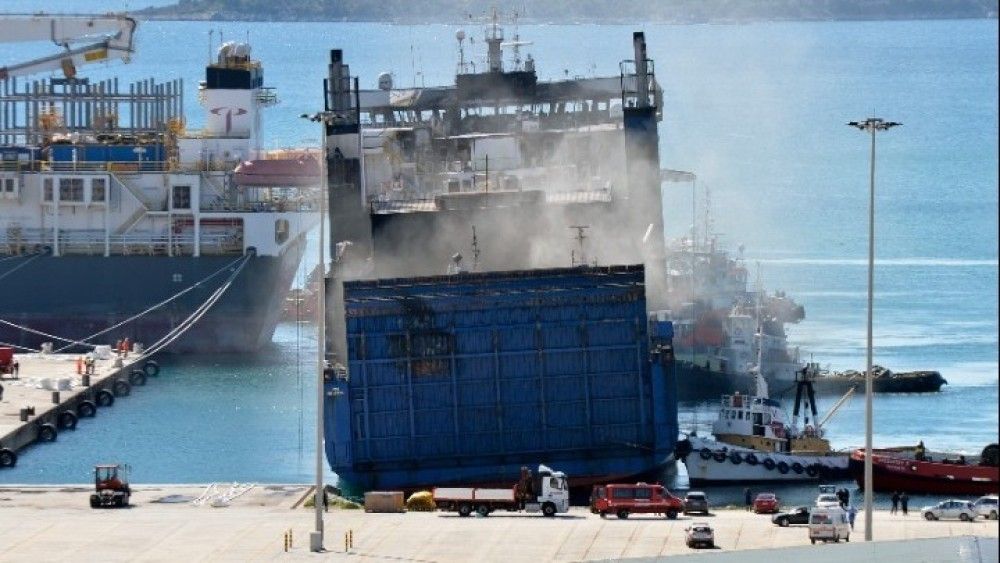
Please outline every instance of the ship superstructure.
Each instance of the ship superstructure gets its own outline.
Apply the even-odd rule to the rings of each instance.
[[[223,43],[199,87],[199,100],[207,115],[202,131],[185,129],[182,80],[160,82],[150,79],[123,86],[115,79],[93,81],[79,77],[29,81],[10,78],[0,85],[0,341],[30,350],[49,340],[57,347],[102,343],[125,337],[150,344],[178,326],[211,300],[210,308],[198,314],[195,326],[166,349],[171,350],[257,351],[269,341],[280,314],[283,299],[301,259],[306,231],[316,222],[305,189],[317,186],[320,166],[315,154],[272,160],[261,150],[262,112],[277,101],[273,90],[263,85],[263,68],[244,43]]]

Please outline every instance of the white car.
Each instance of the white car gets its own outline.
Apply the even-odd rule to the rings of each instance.
[[[818,508],[839,508],[841,505],[840,500],[836,494],[820,494],[815,501],[815,506]]]
[[[921,513],[926,520],[937,520],[945,518],[956,518],[965,521],[969,521],[974,520],[977,516],[973,503],[963,500],[952,499],[941,502],[934,506],[929,506],[921,509]]]
[[[988,495],[978,499],[972,504],[977,515],[988,519],[997,520],[998,518],[998,495]]]
[[[711,526],[706,522],[695,522],[685,529],[686,535],[686,545],[690,548],[703,547],[714,548],[714,532]]]

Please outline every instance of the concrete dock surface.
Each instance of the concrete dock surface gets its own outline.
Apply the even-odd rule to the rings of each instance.
[[[142,367],[143,356],[133,353],[121,359],[121,365],[116,365],[116,355],[104,359],[95,358],[92,372],[87,376],[89,383],[84,385],[83,355],[74,354],[47,354],[33,353],[14,355],[19,367],[16,379],[12,374],[4,374],[0,379],[3,391],[0,395],[0,447],[16,452],[37,440],[47,441],[55,440],[58,433],[65,429],[67,421],[59,416],[68,416],[73,419],[72,426],[76,424],[75,420],[81,417],[80,404],[88,400],[95,413],[97,408],[131,393],[133,384],[140,384],[133,375],[130,380],[130,370]],[[26,420],[22,419],[21,412],[27,406],[33,410]],[[48,425],[49,440],[42,436],[42,425]],[[97,395],[105,391],[112,398],[106,401]],[[143,375],[141,384],[145,385],[146,379]],[[0,473],[4,470],[0,459]],[[116,390],[115,385],[125,386]]]
[[[306,485],[258,485],[223,509],[189,502],[199,497],[206,487],[189,485],[139,486],[133,492],[131,508],[91,510],[88,503],[90,485],[45,487],[0,485],[0,561],[234,561],[314,559],[320,556],[309,552],[309,533],[313,528],[313,510],[300,505],[310,490]],[[634,515],[626,520],[599,517],[580,507],[551,519],[535,514],[495,513],[486,518],[463,518],[443,512],[382,514],[332,508],[325,516],[325,556],[332,559],[403,561],[571,561],[651,557],[694,553],[684,544],[684,529],[694,521],[708,521],[715,530],[717,549],[700,551],[707,554],[802,545],[817,550],[840,550],[844,544],[810,545],[805,526],[776,527],[767,515],[756,515],[740,510],[715,510],[711,516],[692,516],[669,520],[653,515]],[[876,541],[967,536],[998,538],[997,521],[924,521],[916,510],[906,517],[877,510],[874,516]],[[852,545],[863,540],[863,513],[852,536]],[[353,547],[345,550],[346,532],[353,531]],[[292,530],[292,546],[285,552],[285,532]]]

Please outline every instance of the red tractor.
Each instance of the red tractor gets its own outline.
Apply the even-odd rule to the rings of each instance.
[[[107,507],[124,507],[129,505],[131,491],[128,480],[129,466],[124,464],[96,465],[94,470],[95,478],[95,493],[90,496],[90,504],[92,508]]]

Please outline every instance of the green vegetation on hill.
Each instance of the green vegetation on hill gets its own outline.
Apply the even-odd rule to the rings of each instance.
[[[511,3],[488,0],[179,0],[177,4],[140,10],[138,14],[157,19],[191,19],[281,21],[360,21],[455,22],[469,15],[480,17],[496,6],[509,13],[511,5],[517,8],[523,21],[572,22],[627,22],[650,21],[675,22],[722,22],[776,20],[885,20],[920,19],[997,18],[999,0],[519,0]]]

